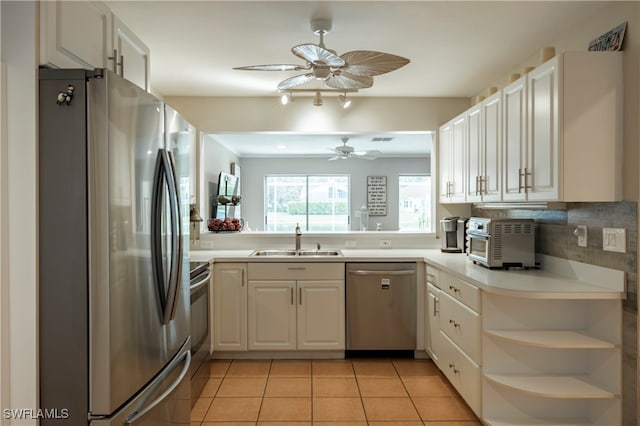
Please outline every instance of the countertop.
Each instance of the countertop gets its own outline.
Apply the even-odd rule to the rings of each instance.
[[[484,290],[495,294],[514,297],[562,299],[623,299],[625,295],[625,281],[624,272],[607,268],[540,255],[541,268],[526,270],[491,270],[468,260],[465,254],[444,253],[436,249],[340,249],[343,255],[338,257],[290,256],[276,256],[260,257],[250,256],[253,250],[192,250],[189,257],[193,261],[233,262],[362,262],[373,261],[396,262],[400,261],[425,262]]]

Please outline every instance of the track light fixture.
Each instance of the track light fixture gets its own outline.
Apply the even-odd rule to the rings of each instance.
[[[347,98],[346,91],[343,95],[339,95],[338,98],[338,100],[344,110],[350,107],[352,100]]]
[[[292,102],[292,97],[291,93],[286,93],[282,95],[280,99],[282,105],[286,105]]]
[[[351,107],[352,99],[348,98],[348,93],[355,93],[359,91],[356,89],[294,89],[296,88],[288,90],[280,95],[280,101],[283,106],[293,102],[293,92],[297,93],[304,92],[313,94],[313,106],[321,106],[324,104],[324,100],[322,96],[323,93],[340,93],[337,97],[339,102],[343,109]]]

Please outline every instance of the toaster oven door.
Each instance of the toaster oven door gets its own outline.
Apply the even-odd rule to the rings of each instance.
[[[486,266],[490,266],[489,257],[490,249],[489,251],[490,237],[488,234],[474,233],[468,233],[468,257],[472,260],[483,264]]]

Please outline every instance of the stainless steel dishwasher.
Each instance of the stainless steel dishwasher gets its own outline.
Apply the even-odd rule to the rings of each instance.
[[[361,350],[416,350],[416,263],[347,263],[346,294],[346,319],[347,327],[346,334],[347,340],[346,347],[348,351]]]

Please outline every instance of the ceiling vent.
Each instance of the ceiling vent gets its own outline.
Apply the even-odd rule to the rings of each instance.
[[[393,137],[372,137],[371,140],[373,142],[389,142],[393,140]]]

